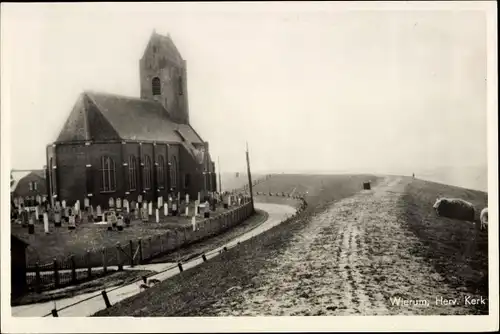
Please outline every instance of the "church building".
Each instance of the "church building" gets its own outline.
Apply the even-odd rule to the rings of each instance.
[[[160,196],[166,197],[170,194],[189,194],[194,200],[200,191],[203,196],[212,191],[216,191],[216,179],[215,166],[209,154],[209,146],[189,123],[186,61],[182,58],[170,36],[161,36],[154,31],[140,61],[140,98],[128,97],[105,93],[85,91],[78,98],[55,142],[46,147],[48,185],[52,203],[65,200],[70,204],[88,197],[93,205],[107,205],[110,197],[137,201],[139,194],[146,201],[155,201]]]

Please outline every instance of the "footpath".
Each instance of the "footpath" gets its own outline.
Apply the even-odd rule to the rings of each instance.
[[[38,317],[49,316],[55,307],[58,311],[58,317],[73,316],[81,317],[84,316],[90,316],[106,307],[101,291],[97,291],[59,300],[34,304],[12,307],[12,316],[19,317]],[[206,261],[220,254],[224,247],[229,248],[236,246],[238,243],[249,239],[279,224],[287,217],[293,215],[297,209],[290,206],[277,204],[265,203],[255,203],[255,208],[268,212],[268,219],[257,227],[233,239],[225,244],[215,248],[205,253]],[[162,281],[178,274],[180,270],[177,263],[165,262],[167,263],[160,263],[130,266],[124,266],[124,270],[151,270],[159,273],[147,278]],[[142,282],[138,282],[119,287],[107,289],[107,297],[112,305],[122,300],[142,292],[140,286]],[[182,263],[182,269],[187,270],[195,267],[204,262],[203,258],[197,257]]]

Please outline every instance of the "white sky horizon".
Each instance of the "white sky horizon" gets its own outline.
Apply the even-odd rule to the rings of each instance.
[[[245,142],[249,143],[253,171],[347,170],[398,170],[487,165],[486,96],[486,15],[479,11],[347,11],[306,9],[306,5],[268,6],[259,3],[249,6],[229,4],[122,4],[118,6],[94,3],[82,5],[47,4],[27,5],[16,4],[2,5],[2,61],[9,64],[8,79],[9,93],[11,140],[11,167],[15,169],[40,169],[45,163],[45,146],[56,139],[79,94],[85,91],[95,91],[135,97],[139,97],[139,61],[153,29],[160,34],[170,34],[187,64],[187,80],[191,125],[210,145],[210,151],[217,168],[220,157],[222,171],[245,171]],[[26,133],[31,133],[34,139],[26,140]]]

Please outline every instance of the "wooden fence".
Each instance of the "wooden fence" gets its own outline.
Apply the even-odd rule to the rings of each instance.
[[[212,218],[208,218],[196,223],[196,231],[191,225],[167,231],[163,234],[143,239],[130,240],[127,244],[119,244],[93,252],[87,251],[86,254],[73,255],[61,260],[54,259],[52,263],[42,265],[38,264],[27,267],[27,283],[28,287],[35,290],[58,288],[75,284],[104,275],[110,270],[122,270],[124,265],[132,266],[144,263],[157,256],[166,254],[185,246],[219,234],[247,219],[252,213],[251,203],[246,198],[240,206]]]

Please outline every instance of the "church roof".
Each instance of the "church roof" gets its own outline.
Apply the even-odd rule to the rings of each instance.
[[[61,142],[95,140],[136,140],[166,142],[180,143],[185,140],[194,144],[203,144],[203,141],[189,124],[179,124],[170,119],[164,107],[156,101],[96,92],[85,92],[80,95],[56,141]]]

